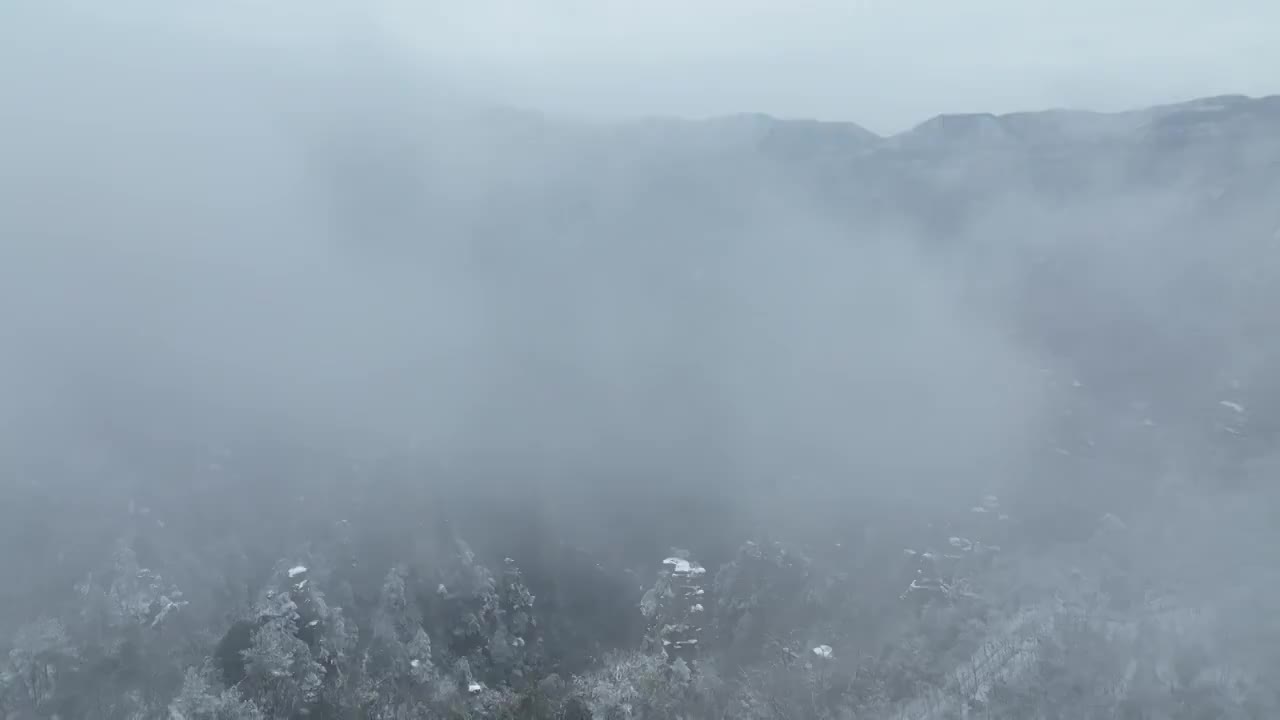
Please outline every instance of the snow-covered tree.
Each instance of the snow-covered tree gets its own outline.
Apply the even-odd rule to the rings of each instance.
[[[488,656],[492,669],[498,676],[509,678],[514,681],[523,681],[537,659],[540,643],[537,634],[537,621],[534,612],[535,597],[525,583],[521,571],[512,558],[505,558],[498,590],[498,604],[495,621],[488,645]]]
[[[275,581],[265,591],[255,607],[249,646],[243,653],[245,675],[242,685],[244,692],[269,714],[288,716],[314,706],[333,706],[341,703],[348,673],[348,664],[355,642],[354,629],[348,628],[340,608],[328,606],[323,593],[308,579],[306,566],[295,565],[278,569]]]
[[[590,720],[630,720],[691,717],[711,706],[713,696],[720,688],[714,683],[715,673],[694,672],[694,667],[679,658],[669,662],[659,653],[619,652],[606,657],[601,667],[575,680],[575,694],[589,715]]]
[[[988,495],[966,511],[954,513],[949,517],[931,525],[921,547],[903,549],[914,570],[914,576],[902,595],[923,605],[934,601],[951,602],[976,599],[978,592],[978,577],[1003,550],[1003,544],[1008,536],[1009,517],[1003,510],[997,496]]]
[[[143,630],[157,631],[172,621],[187,604],[180,589],[165,582],[159,573],[140,565],[132,545],[121,540],[116,546],[111,567],[102,572],[92,573],[75,586],[81,598],[81,626],[86,635],[85,642],[95,645],[106,655],[113,655],[122,651],[124,645],[139,638]]]
[[[184,645],[188,638],[183,622],[183,612],[187,605],[182,592],[164,579],[159,572],[141,565],[131,543],[122,539],[115,546],[110,566],[90,574],[75,586],[80,615],[66,624],[82,660],[83,668],[74,712],[95,714],[104,717],[129,717],[162,708],[182,681],[182,669],[191,658]]]
[[[358,693],[362,710],[370,720],[392,720],[424,713],[426,704],[439,677],[433,660],[431,642],[416,608],[406,593],[406,569],[398,567],[388,572],[373,616],[370,639],[361,656],[361,679]]]
[[[220,689],[212,678],[209,671],[192,668],[187,671],[183,684],[178,694],[168,706],[169,720],[265,720],[265,716],[253,703],[242,698],[238,692],[232,689]]]
[[[80,653],[73,645],[62,622],[49,618],[42,618],[20,628],[13,641],[7,664],[0,673],[0,707],[8,718],[13,713],[43,715],[56,711],[63,680],[77,670],[80,663]]]
[[[679,551],[664,560],[654,586],[645,593],[641,601],[641,610],[651,623],[646,637],[646,649],[652,652],[660,652],[669,660],[681,659],[687,663],[692,662],[699,654],[709,616],[706,605],[710,602],[705,589],[706,570],[702,565],[689,559],[687,552]]]
[[[788,636],[797,624],[812,620],[815,597],[811,592],[812,564],[809,559],[778,542],[764,543],[748,542],[739,548],[737,555],[717,572],[714,581],[714,622],[716,642],[727,650],[734,659],[746,660],[760,657],[769,641]]]
[[[469,547],[463,541],[455,540],[456,549],[438,575],[439,581],[429,602],[433,610],[430,620],[433,625],[444,629],[448,640],[446,651],[454,659],[466,659],[471,672],[486,684],[520,682],[537,660],[539,645],[533,595],[524,582],[521,572],[512,559],[505,559],[501,573],[497,576],[478,561]]]

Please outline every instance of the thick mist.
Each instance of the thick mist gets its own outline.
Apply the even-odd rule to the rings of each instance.
[[[251,707],[241,717],[416,717],[466,706],[466,717],[495,717],[508,700],[525,717],[603,717],[612,686],[677,687],[669,700],[627,698],[636,716],[841,717],[940,717],[960,705],[999,717],[1054,717],[1043,706],[1086,701],[1172,719],[1175,707],[1219,707],[1218,717],[1265,717],[1277,666],[1267,646],[1276,440],[1275,243],[1280,237],[1280,104],[1234,95],[1110,115],[1069,112],[942,116],[885,139],[854,125],[737,115],[702,121],[655,118],[601,122],[506,106],[458,83],[458,68],[429,64],[366,13],[336,3],[295,17],[242,3],[201,11],[133,2],[107,9],[69,1],[7,8],[0,19],[0,487],[0,647],[14,650],[0,680],[0,709],[29,717],[180,717],[178,695],[207,692]],[[266,672],[266,648],[298,641],[321,670]],[[668,630],[694,626],[705,649],[672,675]],[[272,646],[267,635],[284,596],[301,608]],[[534,694],[561,714],[529,710]]]
[[[5,221],[6,394],[15,432],[27,448],[147,456],[150,445],[217,444],[234,433],[268,432],[323,443],[330,451],[411,451],[426,460],[481,465],[494,482],[553,495],[588,487],[604,497],[634,483],[739,502],[762,485],[796,501],[856,504],[862,496],[987,489],[1018,467],[1018,438],[1037,405],[1034,370],[998,322],[963,305],[953,267],[913,249],[910,238],[889,229],[828,223],[782,173],[767,167],[717,168],[714,145],[665,155],[640,148],[633,131],[551,126],[534,116],[460,101],[434,90],[391,52],[268,52],[173,27],[160,34],[118,20],[110,38],[46,17],[41,32],[84,33],[65,50],[17,46],[24,75],[7,104]]]

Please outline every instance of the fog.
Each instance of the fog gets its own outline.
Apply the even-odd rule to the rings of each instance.
[[[689,472],[707,483],[737,483],[752,466],[767,473],[850,472],[858,467],[932,470],[973,464],[1008,450],[1035,402],[1028,365],[997,324],[962,307],[954,275],[941,259],[916,254],[892,232],[837,227],[792,194],[789,182],[766,169],[729,187],[674,189],[679,159],[645,158],[590,130],[533,127],[530,148],[498,111],[438,104],[441,97],[385,58],[356,55],[343,67],[312,58],[230,57],[173,37],[89,43],[22,63],[30,90],[13,101],[7,222],[5,305],[14,310],[9,396],[36,408],[61,399],[89,437],[57,440],[93,444],[95,427],[168,427],[250,422],[437,454],[514,454],[520,463],[577,463],[588,473],[633,467],[664,476]],[[901,451],[924,435],[948,447],[925,459]]]
[[[383,14],[334,5],[292,14],[235,3],[206,11],[148,5],[20,4],[4,11],[0,85],[0,411],[7,579],[0,626],[13,649],[0,700],[11,717],[199,717],[181,700],[231,687],[219,702],[241,704],[208,717],[426,717],[444,707],[486,718],[535,684],[563,718],[573,707],[601,718],[604,654],[637,650],[674,625],[638,610],[645,587],[672,581],[662,557],[686,551],[710,568],[706,655],[688,660],[699,683],[723,671],[726,684],[683,691],[684,711],[627,700],[637,717],[706,717],[770,692],[773,716],[740,709],[738,717],[837,717],[875,695],[839,673],[895,672],[867,669],[887,648],[923,642],[913,691],[879,690],[884,702],[867,717],[942,711],[957,698],[992,717],[1109,717],[1079,698],[1079,713],[1016,715],[1009,690],[1053,681],[1026,679],[1008,664],[1058,664],[1069,673],[1116,663],[1115,673],[1075,682],[1146,717],[1182,717],[1152,693],[1191,654],[1208,660],[1179,680],[1179,688],[1255,718],[1276,666],[1244,644],[1232,645],[1244,618],[1260,623],[1274,458],[1269,417],[1280,112],[1273,99],[1229,98],[1111,115],[944,116],[887,139],[845,123],[789,122],[745,114],[712,120],[601,119],[654,93],[584,99],[507,93],[483,76],[458,73],[448,56],[486,55],[487,29],[450,43],[437,26],[415,35],[403,25],[417,15],[458,20],[459,9]],[[329,602],[290,595],[325,636],[304,638],[322,679],[286,688],[262,667],[272,589],[309,567]],[[1051,607],[1108,628],[1085,660],[1079,639],[1035,625],[1047,650],[1032,660],[1010,660],[979,691],[946,678],[976,648],[1002,641],[1006,619]],[[917,603],[912,592],[928,574],[903,560],[903,550],[990,531],[977,545],[1001,546],[1000,559],[951,570],[943,598]],[[373,670],[392,605],[435,643],[431,684]],[[830,643],[840,670],[774,666],[765,649]],[[1169,605],[1198,617],[1235,615],[1128,643],[1125,628],[1164,623]],[[124,604],[87,640],[88,597],[98,581],[105,601]],[[237,673],[225,664],[237,623],[257,628]],[[147,679],[107,668],[117,649],[130,646],[129,664],[170,668]],[[806,672],[822,675],[822,702],[787,705]],[[510,606],[516,563],[543,606]],[[383,574],[404,567],[411,601],[387,601]],[[1002,526],[976,531],[966,523],[996,495]],[[962,111],[1011,109],[1014,95],[956,101]],[[453,618],[457,575],[486,577]],[[550,25],[531,27],[519,52],[538,54]],[[571,59],[595,54],[613,61],[603,45],[572,45]],[[29,650],[37,618],[61,623]],[[804,557],[803,579],[767,579]],[[134,587],[146,572],[183,588]],[[901,117],[904,100],[884,100],[883,117]],[[535,631],[515,628],[512,618],[532,613]],[[544,84],[582,87],[571,73]]]
[[[1092,1],[1067,3],[978,0],[960,4],[928,0],[814,0],[799,8],[760,0],[707,0],[694,5],[667,0],[642,3],[551,1],[534,5],[504,0],[476,0],[472,2],[384,3],[386,24],[416,55],[433,61],[442,77],[470,87],[479,85],[511,101],[575,113],[611,116],[662,114],[705,116],[753,110],[784,116],[856,121],[881,133],[899,133],[936,114],[952,112],[1015,112],[1034,108],[1063,107],[1113,111],[1225,93],[1268,94],[1280,89],[1273,69],[1280,61],[1268,31],[1280,20],[1274,5],[1262,0],[1237,0],[1209,5],[1192,1],[1128,0],[1121,4]]]

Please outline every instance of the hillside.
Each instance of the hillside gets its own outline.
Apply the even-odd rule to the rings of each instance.
[[[1280,305],[1280,98],[1216,97],[1110,115],[1073,110],[941,116],[889,138],[850,124],[744,116],[595,123],[461,101],[376,58],[335,66],[214,53],[158,36],[130,48],[87,42],[52,64],[46,48],[25,44],[11,51],[47,70],[13,83],[0,136],[0,381],[3,472],[0,548],[0,716],[18,718],[645,718],[1046,717],[1274,717],[1280,672],[1271,613],[1280,344],[1271,309]]]

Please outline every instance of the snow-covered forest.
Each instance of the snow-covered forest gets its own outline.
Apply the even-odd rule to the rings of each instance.
[[[791,719],[1195,719],[1280,717],[1280,485],[1280,292],[1280,98],[1216,97],[1113,114],[1062,111],[940,116],[890,138],[844,123],[740,117],[588,121],[493,105],[448,89],[367,34],[277,50],[162,13],[142,17],[53,2],[9,12],[0,49],[0,615],[0,719],[15,720]]]

